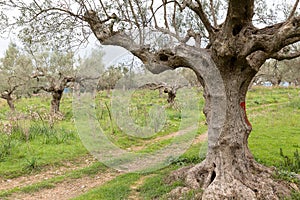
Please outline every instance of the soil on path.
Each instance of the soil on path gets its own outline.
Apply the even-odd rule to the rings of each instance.
[[[6,179],[0,178],[0,190],[6,190],[11,189],[17,187],[22,187],[26,186],[46,180],[52,178],[56,176],[62,175],[68,172],[82,168],[88,167],[90,165],[95,162],[96,162],[96,160],[93,156],[89,155],[82,157],[80,157],[72,161],[65,161],[61,163],[59,167],[52,166],[46,167],[47,168],[42,170],[37,174],[33,174],[19,177],[11,179]]]
[[[83,177],[83,178],[67,180],[61,183],[56,184],[54,188],[47,189],[43,189],[36,192],[30,194],[26,193],[17,193],[8,198],[8,200],[51,200],[49,199],[58,200],[67,200],[75,197],[82,194],[111,180],[118,176],[120,173],[111,171],[110,172],[100,173],[96,175],[93,177]]]

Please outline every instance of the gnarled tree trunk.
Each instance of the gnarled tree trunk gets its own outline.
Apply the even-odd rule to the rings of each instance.
[[[248,138],[251,131],[252,127],[246,116],[245,100],[247,91],[252,79],[257,72],[245,63],[228,62],[221,65],[216,64],[210,72],[205,71],[208,65],[213,65],[213,61],[208,57],[204,59],[200,52],[193,51],[190,49],[183,49],[182,54],[186,51],[192,52],[194,56],[190,56],[189,61],[204,86],[204,97],[206,101],[204,111],[207,118],[208,128],[208,150],[205,161],[189,169],[179,171],[174,173],[176,177],[183,177],[188,188],[199,189],[203,189],[204,193],[197,196],[203,199],[276,199],[289,194],[289,189],[284,185],[272,179],[272,170],[257,163],[254,159],[248,147]],[[214,77],[213,82],[211,77]]]
[[[60,102],[63,94],[63,90],[56,90],[52,92],[52,98],[51,102],[50,111],[52,114],[56,114],[59,113],[60,109]]]

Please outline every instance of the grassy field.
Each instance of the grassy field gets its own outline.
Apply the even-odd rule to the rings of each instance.
[[[64,115],[63,119],[54,119],[48,114],[50,98],[46,96],[15,100],[18,113],[11,115],[4,101],[0,101],[0,178],[4,180],[39,174],[50,169],[65,166],[67,162],[75,163],[82,158],[88,156],[88,152],[82,143],[74,125],[74,119],[72,115],[72,96],[65,95],[61,104],[61,110]],[[283,172],[284,176],[278,177],[293,181],[291,173],[300,173],[300,160],[296,153],[300,148],[300,88],[265,88],[255,87],[249,91],[247,98],[247,109],[248,117],[253,127],[249,140],[249,146],[257,161],[269,166],[275,166]],[[96,96],[96,101],[92,103],[96,110],[97,119],[107,137],[115,144],[123,149],[147,153],[155,151],[168,145],[171,141],[168,136],[182,128],[186,128],[192,118],[198,118],[199,129],[194,131],[195,136],[203,134],[207,130],[202,112],[194,112],[193,108],[186,108],[188,116],[183,117],[187,123],[182,125],[183,116],[181,114],[182,102],[178,102],[175,107],[167,106],[166,97],[158,97],[158,91],[136,91],[132,96],[129,112],[134,122],[141,126],[150,126],[158,130],[155,135],[145,138],[131,136],[122,131],[117,125],[115,119],[111,118],[110,100],[106,92],[100,93]],[[79,195],[74,199],[129,199],[137,196],[141,199],[164,199],[166,193],[182,183],[178,182],[168,186],[164,181],[165,177],[173,170],[189,164],[200,162],[203,158],[203,154],[199,158],[199,149],[205,149],[205,144],[193,144],[180,158],[170,159],[171,165],[160,170],[143,174],[121,174],[101,185]],[[0,197],[6,198],[18,194],[42,191],[49,188],[54,188],[63,182],[70,180],[78,180],[84,177],[94,177],[98,172],[105,173],[110,170],[96,161],[95,163],[30,185],[19,187],[14,187],[0,191]],[[156,121],[151,121],[151,109],[153,105],[165,107],[164,126],[159,126]],[[204,102],[199,90],[198,106],[201,111]]]

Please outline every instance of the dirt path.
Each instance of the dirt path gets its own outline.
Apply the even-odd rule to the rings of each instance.
[[[149,174],[151,175],[144,176],[143,175],[140,179],[130,186],[131,192],[128,197],[128,200],[142,200],[140,196],[139,197],[139,193],[138,188],[143,185],[144,181],[148,178],[152,176],[153,176],[153,174]]]
[[[54,188],[48,189],[43,189],[36,192],[30,194],[24,193],[17,193],[6,199],[11,200],[67,200],[75,197],[82,194],[111,180],[118,176],[120,173],[110,171],[112,172],[100,173],[98,174],[94,177],[85,177],[78,179],[68,180],[58,184],[56,184]]]
[[[157,137],[154,139],[145,141],[142,146],[134,146],[130,147],[130,150],[133,151],[139,151],[145,148],[146,148],[147,145],[156,143],[157,142],[169,139],[173,137],[174,137],[185,134],[189,132],[193,131],[197,129],[197,126],[195,125],[182,130],[180,130],[176,132],[170,133],[170,134],[158,137]],[[201,142],[203,136],[201,136],[202,134],[198,136],[197,136],[194,140],[198,141],[199,139],[198,138],[200,137],[200,141],[198,142]]]
[[[103,184],[113,179],[122,173],[111,170],[106,171],[108,172],[103,172],[91,177],[88,176],[76,179],[67,179],[61,183],[57,183],[53,188],[47,189],[42,189],[32,193],[15,193],[11,196],[5,199],[18,200],[46,200],[53,199],[64,200],[72,198],[82,194],[93,188],[98,187]],[[62,163],[62,166],[58,167],[50,167],[44,171],[37,174],[29,175],[7,180],[3,179],[0,179],[0,190],[8,190],[17,187],[22,187],[34,184],[66,173],[75,170],[84,168],[89,166],[97,160],[90,155],[83,157],[79,158],[73,161],[69,161]],[[164,136],[158,137],[152,140],[146,141],[144,145],[142,146],[133,147],[132,149],[136,150],[140,150],[146,147],[147,144],[152,143],[171,138],[175,136],[183,134],[194,130],[198,127],[193,126],[183,130],[172,133]],[[143,177],[130,187],[132,191],[128,199],[133,200],[139,199],[139,193],[137,189],[142,185],[145,179],[151,175]],[[194,140],[193,144],[199,143],[205,141],[207,137],[207,132],[198,136]]]
[[[143,185],[144,181],[148,178],[152,176],[153,176],[153,174],[149,174],[151,175],[143,176],[137,181],[133,184],[131,186],[131,192],[129,196],[128,195],[128,200],[142,200],[141,196],[140,198],[140,193],[138,190],[141,185]],[[208,136],[208,132],[202,133],[204,134],[199,135],[194,139],[193,144],[197,144],[206,141]],[[181,131],[178,131],[165,136],[159,137],[150,142],[157,141],[168,139],[182,133],[183,132],[179,133]],[[185,132],[194,130],[197,127],[192,126],[184,130]]]
[[[200,135],[199,135],[194,139],[193,144],[197,144],[203,142],[205,142],[206,141],[208,136],[208,132],[206,130],[206,132]]]
[[[77,169],[84,168],[90,165],[96,161],[94,157],[90,155],[86,155],[88,156],[81,157],[72,161],[66,161],[61,163],[62,166],[58,167],[50,167],[47,169],[43,170],[37,174],[28,175],[15,178],[11,179],[4,179],[0,178],[0,190],[6,190],[11,189],[17,187],[22,187],[36,183],[52,178],[56,176],[62,175],[66,173]]]

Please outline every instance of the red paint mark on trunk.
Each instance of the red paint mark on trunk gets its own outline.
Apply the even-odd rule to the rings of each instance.
[[[246,110],[246,103],[245,102],[241,102],[240,104],[241,108],[245,111],[245,120],[248,126],[252,127],[252,126],[247,117]]]

